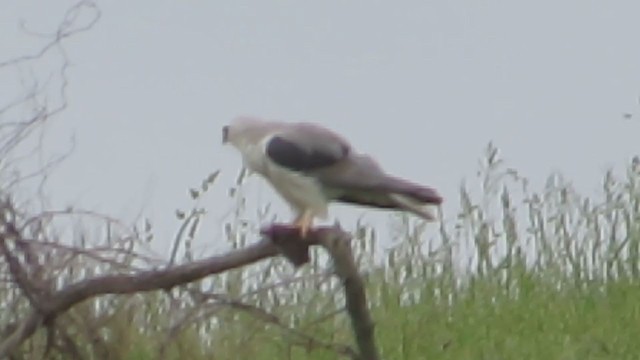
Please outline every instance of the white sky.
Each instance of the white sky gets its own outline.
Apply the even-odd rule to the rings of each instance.
[[[455,212],[460,181],[474,174],[486,143],[493,140],[506,160],[539,187],[552,171],[559,170],[587,194],[598,190],[604,170],[614,165],[618,170],[640,151],[640,49],[638,45],[640,1],[617,1],[469,1],[172,1],[98,1],[103,16],[94,29],[69,41],[66,46],[74,67],[70,69],[69,108],[50,128],[49,137],[63,149],[75,135],[76,147],[72,157],[57,169],[48,186],[57,205],[74,204],[127,218],[144,208],[154,220],[162,238],[171,238],[177,227],[173,209],[188,204],[187,190],[216,168],[224,171],[216,194],[204,204],[215,213],[205,222],[208,229],[217,229],[220,215],[231,207],[224,194],[239,170],[239,155],[220,144],[220,128],[235,115],[250,114],[278,119],[315,121],[343,133],[361,150],[374,154],[389,172],[437,187],[447,199],[447,212]],[[18,31],[20,19],[33,31],[51,32],[73,1],[4,1],[0,15],[0,60],[34,51],[43,42]],[[251,180],[265,202],[274,194],[263,182]],[[362,215],[361,209],[345,208],[343,214]],[[290,217],[285,207],[276,210],[283,217]],[[626,112],[636,115],[632,120],[622,118]],[[6,85],[0,94],[12,94]]]

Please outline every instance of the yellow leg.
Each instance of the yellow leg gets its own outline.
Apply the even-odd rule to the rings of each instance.
[[[311,227],[313,220],[313,215],[311,211],[306,210],[295,220],[294,224],[295,226],[300,228],[300,234],[302,238],[306,238],[307,235]]]

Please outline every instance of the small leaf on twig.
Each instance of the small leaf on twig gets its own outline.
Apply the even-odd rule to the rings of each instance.
[[[216,179],[218,176],[220,172],[220,170],[217,170],[208,176],[207,180],[206,180],[208,184],[213,184]]]
[[[190,191],[190,195],[192,198],[193,199],[197,199],[200,194],[199,191],[193,188],[191,188]]]

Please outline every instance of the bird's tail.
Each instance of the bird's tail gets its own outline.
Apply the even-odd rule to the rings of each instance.
[[[433,221],[436,217],[432,212],[425,204],[416,202],[414,199],[405,195],[395,193],[389,194],[389,200],[394,204],[396,208],[402,209],[410,212],[416,215],[425,220],[429,221]]]
[[[419,185],[403,179],[389,176],[385,176],[377,181],[371,186],[358,188],[352,187],[349,191],[338,198],[338,200],[349,203],[387,209],[404,210],[412,213],[428,221],[432,221],[436,218],[429,208],[431,206],[439,206],[444,200],[435,189],[425,186]]]
[[[384,181],[389,192],[388,198],[395,206],[410,212],[426,220],[430,221],[435,220],[435,215],[430,211],[429,206],[439,206],[443,201],[442,196],[434,189],[430,187],[416,184],[412,182],[399,178],[389,177]]]
[[[396,194],[403,195],[418,203],[423,204],[439,205],[443,202],[443,198],[434,188],[417,184],[407,180],[395,177],[387,176],[383,182],[383,186],[386,190]]]

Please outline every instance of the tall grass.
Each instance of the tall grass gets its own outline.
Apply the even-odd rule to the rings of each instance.
[[[421,224],[406,216],[399,216],[387,235],[368,224],[358,224],[353,230],[353,247],[365,277],[379,345],[384,359],[637,359],[640,355],[636,334],[640,328],[640,169],[633,164],[620,179],[608,171],[603,178],[601,196],[583,197],[559,175],[553,174],[542,191],[532,192],[526,180],[503,164],[495,147],[488,146],[477,181],[479,196],[464,183],[460,188],[458,217],[435,224]],[[59,320],[66,323],[67,336],[80,346],[75,350],[85,358],[142,359],[337,359],[336,347],[353,342],[344,312],[340,286],[330,275],[331,265],[320,251],[315,251],[310,264],[295,272],[280,258],[171,290],[126,297],[109,297],[83,303]],[[185,229],[177,240],[175,262],[197,258],[192,244],[204,209],[197,207],[180,213]],[[238,205],[234,218],[224,230],[231,247],[241,247],[256,236],[241,220],[246,211],[240,178],[232,194]],[[44,332],[24,346],[24,358],[31,358],[44,342]],[[215,181],[215,175],[191,193],[196,200]],[[381,242],[390,237],[403,239],[389,251],[382,251]],[[7,287],[0,296],[16,296]]]

